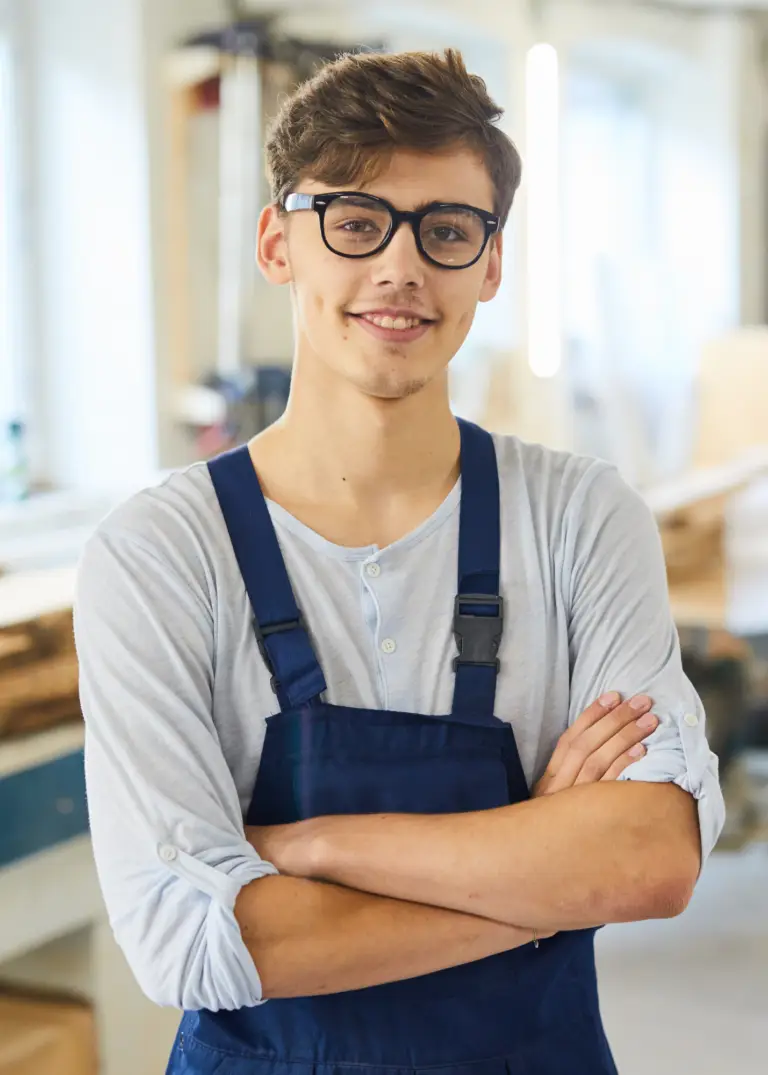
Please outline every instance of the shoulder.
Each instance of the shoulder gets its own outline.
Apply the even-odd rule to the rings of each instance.
[[[640,492],[629,484],[615,465],[599,458],[561,450],[523,441],[514,436],[494,436],[499,467],[502,511],[514,528],[524,527],[530,531],[539,545],[547,547],[556,561],[571,563],[577,558],[603,556],[605,548],[643,545],[655,557],[659,540],[658,530],[653,514]]]
[[[101,522],[95,536],[106,537],[130,537],[162,547],[183,535],[203,532],[216,506],[216,498],[207,467],[204,463],[196,463],[188,467],[171,473],[158,484],[142,489],[113,509]]]
[[[81,577],[91,571],[105,571],[109,564],[125,567],[143,562],[172,572],[197,586],[203,583],[209,590],[219,549],[225,537],[225,528],[206,464],[199,463],[170,474],[161,483],[139,491],[113,509],[99,524],[86,544],[81,557],[79,573]]]
[[[623,488],[629,490],[615,466],[596,457],[548,447],[538,443],[525,441],[516,436],[494,434],[502,499],[519,504],[525,502],[538,511],[544,510],[548,516],[561,518],[567,513],[580,510],[593,488],[610,489],[615,493]]]

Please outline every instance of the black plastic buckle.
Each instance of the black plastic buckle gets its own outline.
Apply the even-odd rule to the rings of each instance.
[[[503,625],[503,598],[499,596],[478,594],[459,594],[455,597],[453,627],[454,636],[460,653],[453,661],[454,673],[460,665],[471,665],[493,667],[498,673],[500,666],[497,656],[501,641]],[[488,616],[462,612],[462,607],[468,604],[489,606],[496,606],[497,615]]]
[[[298,618],[293,620],[267,625],[262,627],[254,616],[253,625],[259,650],[271,676],[270,682],[273,692],[278,696],[280,684],[268,650],[264,641],[270,635],[300,628],[305,629],[305,621],[300,611]]]

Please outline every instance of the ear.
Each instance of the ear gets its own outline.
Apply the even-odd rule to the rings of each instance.
[[[498,291],[501,283],[502,275],[503,247],[503,234],[500,232],[491,238],[489,259],[486,269],[486,275],[480,290],[479,302],[487,302],[494,298]]]
[[[257,263],[265,279],[271,284],[282,285],[291,282],[292,274],[288,255],[287,236],[287,217],[280,213],[276,205],[272,204],[265,207],[261,212],[258,223],[256,257]]]

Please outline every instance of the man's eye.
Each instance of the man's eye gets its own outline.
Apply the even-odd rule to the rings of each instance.
[[[430,233],[433,239],[439,242],[446,242],[467,241],[467,237],[463,232],[449,225],[437,226],[432,228]]]
[[[350,232],[357,232],[359,233],[378,230],[377,225],[371,221],[363,219],[356,219],[347,221],[338,226],[343,230]]]

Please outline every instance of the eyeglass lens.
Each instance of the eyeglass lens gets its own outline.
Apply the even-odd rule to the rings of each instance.
[[[348,256],[364,256],[372,254],[385,242],[392,228],[392,219],[389,210],[379,202],[362,196],[338,197],[327,206],[324,223],[326,243],[337,253]],[[437,209],[427,214],[421,221],[420,238],[425,251],[435,262],[447,266],[460,266],[469,264],[478,256],[486,239],[486,228],[484,220],[471,210],[455,209]]]

